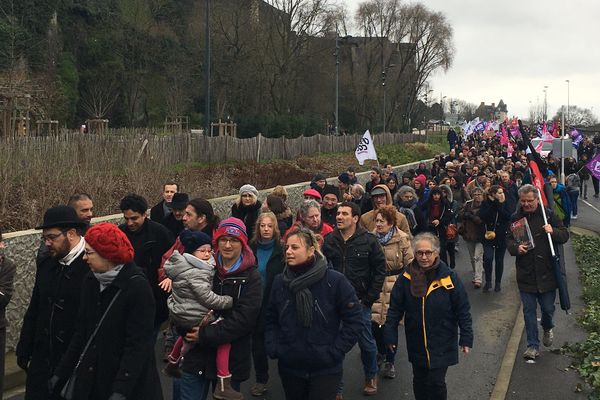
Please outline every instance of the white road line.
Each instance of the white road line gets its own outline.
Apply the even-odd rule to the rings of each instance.
[[[590,207],[597,212],[600,213],[600,209],[599,209],[587,201],[582,199],[580,199],[581,201]]]

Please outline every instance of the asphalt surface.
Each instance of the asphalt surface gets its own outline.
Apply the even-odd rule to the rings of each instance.
[[[462,242],[457,257],[457,271],[467,290],[471,306],[475,339],[474,347],[469,355],[461,354],[459,364],[450,368],[447,377],[448,399],[487,399],[493,389],[513,326],[520,307],[520,301],[515,280],[514,258],[507,253],[505,257],[505,271],[503,281],[503,291],[487,293],[473,289],[470,283],[472,277],[466,248]],[[568,368],[571,359],[555,351],[566,341],[572,342],[585,339],[585,332],[577,325],[576,316],[583,306],[580,297],[581,290],[570,241],[565,248],[566,265],[569,270],[570,289],[573,313],[568,316],[561,310],[557,300],[555,343],[551,349],[542,348],[540,357],[535,364],[526,363],[521,356],[526,346],[524,332],[516,357],[506,398],[511,400],[532,399],[564,400],[585,398],[588,392],[576,372]],[[400,326],[399,349],[396,361],[397,378],[392,380],[380,379],[378,395],[373,398],[388,399],[414,399],[411,383],[412,371],[406,357],[404,331]],[[344,399],[351,400],[363,399],[362,390],[364,379],[358,346],[347,355],[344,366]],[[587,200],[596,210],[579,201],[579,219],[572,222],[574,226],[600,233],[600,200],[593,197],[593,188]],[[252,379],[242,384],[242,392],[245,398],[281,400],[285,398],[277,372],[276,361],[270,361],[270,379],[266,396],[252,397],[249,392],[253,383]],[[165,399],[172,399],[172,385],[170,379],[161,374]],[[158,368],[162,369],[162,338],[156,348]],[[13,400],[22,399],[24,396],[13,396]],[[583,393],[576,392],[578,387],[583,388]]]

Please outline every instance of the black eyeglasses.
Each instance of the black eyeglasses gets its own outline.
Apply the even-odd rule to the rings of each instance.
[[[42,240],[45,242],[49,241],[51,242],[55,240],[59,237],[65,234],[65,232],[61,232],[57,234],[50,234],[42,235]]]

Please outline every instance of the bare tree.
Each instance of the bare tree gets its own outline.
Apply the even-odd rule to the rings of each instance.
[[[554,120],[562,121],[563,113],[565,114],[565,120],[566,126],[580,126],[587,127],[592,126],[598,124],[598,118],[593,112],[593,111],[587,108],[582,108],[575,105],[570,105],[568,111],[568,118],[567,115],[567,107],[563,105],[559,109],[553,119]]]
[[[91,82],[87,85],[87,89],[82,94],[80,103],[83,110],[91,117],[95,119],[102,119],[109,113],[119,96],[117,85],[114,81],[112,82],[97,81],[95,82]]]

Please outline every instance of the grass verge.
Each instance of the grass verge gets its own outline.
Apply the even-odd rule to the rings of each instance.
[[[589,398],[600,399],[600,279],[600,238],[595,236],[579,235],[572,235],[573,246],[583,288],[583,299],[586,305],[578,320],[588,333],[587,339],[582,342],[566,345],[564,349],[574,360],[572,365],[586,382],[592,387],[593,391]]]

